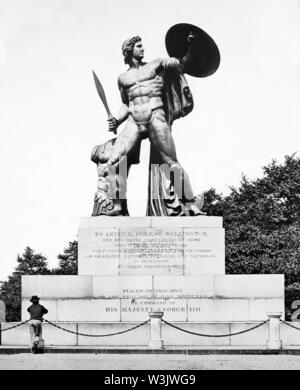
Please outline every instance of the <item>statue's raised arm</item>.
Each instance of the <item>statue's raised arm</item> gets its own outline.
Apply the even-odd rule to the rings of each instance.
[[[206,77],[211,75],[216,72],[220,64],[220,53],[218,47],[212,38],[203,30],[192,24],[181,23],[173,26],[167,32],[165,39],[166,48],[169,56],[177,58],[181,64],[183,73],[196,77]]]

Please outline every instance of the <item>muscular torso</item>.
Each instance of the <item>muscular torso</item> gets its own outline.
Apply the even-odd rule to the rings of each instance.
[[[132,67],[120,77],[121,85],[128,99],[128,104],[130,113],[136,122],[146,122],[150,120],[153,110],[163,107],[162,97],[163,87],[163,79],[159,74],[159,69],[161,64],[158,60],[153,62],[142,65],[137,69]]]

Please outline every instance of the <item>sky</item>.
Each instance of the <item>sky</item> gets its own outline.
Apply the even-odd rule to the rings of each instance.
[[[212,187],[224,195],[229,194],[229,186],[239,186],[242,173],[252,180],[262,175],[262,168],[274,159],[282,162],[286,154],[299,153],[300,105],[300,1],[294,0],[151,0],[0,0],[0,173],[1,181],[0,204],[0,280],[4,280],[16,266],[16,257],[28,246],[45,255],[51,267],[58,265],[57,255],[77,236],[80,218],[91,216],[97,181],[96,166],[90,160],[90,152],[95,145],[102,143],[113,137],[107,131],[106,113],[96,92],[92,76],[93,68],[104,86],[111,111],[117,116],[121,102],[117,85],[117,76],[126,70],[121,53],[122,42],[129,37],[139,35],[143,38],[146,61],[159,57],[167,57],[164,40],[167,30],[176,23],[191,23],[205,30],[217,42],[221,55],[221,63],[217,73],[204,79],[186,76],[194,98],[195,106],[191,114],[175,122],[172,130],[180,162],[189,174],[195,193],[200,193]],[[145,216],[149,143],[146,139],[142,144],[141,163],[131,169],[128,187],[129,210],[132,216]]]

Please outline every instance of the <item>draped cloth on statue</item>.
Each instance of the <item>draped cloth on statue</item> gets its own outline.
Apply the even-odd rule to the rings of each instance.
[[[147,216],[185,216],[198,214],[195,206],[191,206],[191,202],[186,202],[178,197],[174,189],[174,179],[171,174],[161,167],[163,163],[158,152],[152,144],[150,151],[149,170],[148,189]],[[190,113],[193,108],[193,98],[185,77],[181,71],[177,68],[171,67],[165,67],[163,72],[164,86],[164,107],[168,123],[171,129],[173,121]]]

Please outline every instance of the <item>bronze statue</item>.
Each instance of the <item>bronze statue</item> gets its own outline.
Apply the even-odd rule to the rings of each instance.
[[[149,182],[147,215],[162,215],[171,216],[200,215],[203,202],[203,198],[194,196],[188,176],[178,161],[175,146],[171,132],[171,127],[174,120],[184,116],[191,112],[194,106],[193,99],[184,74],[198,69],[196,64],[190,62],[200,61],[194,52],[201,39],[199,32],[205,32],[194,26],[180,24],[170,29],[166,37],[167,49],[172,50],[172,39],[178,41],[176,36],[180,31],[180,36],[185,35],[182,43],[186,46],[183,50],[184,56],[178,57],[173,56],[166,59],[159,58],[149,62],[144,62],[144,50],[142,39],[138,36],[126,40],[121,47],[125,64],[129,65],[127,71],[119,76],[118,83],[122,101],[118,119],[111,115],[107,105],[103,89],[99,80],[95,78],[97,88],[108,112],[109,131],[116,133],[120,124],[127,120],[125,127],[117,137],[102,146],[104,159],[95,158],[98,153],[93,152],[93,161],[98,164],[98,187],[95,199],[93,215],[128,215],[126,199],[126,182],[128,170],[131,164],[138,162],[140,145],[142,140],[148,138],[151,144],[149,171]],[[183,34],[181,26],[187,26]]]

